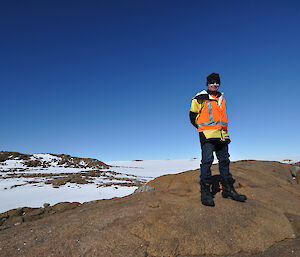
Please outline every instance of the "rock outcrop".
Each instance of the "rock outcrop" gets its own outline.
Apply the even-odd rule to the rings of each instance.
[[[46,169],[50,167],[56,167],[77,168],[85,169],[87,168],[92,169],[90,168],[97,169],[106,169],[110,166],[96,159],[75,157],[70,155],[64,154],[53,154],[49,153],[45,154],[25,154],[17,152],[0,151],[0,163],[3,169],[7,165],[6,161],[14,162],[16,168],[8,169],[11,171],[25,170],[29,170],[29,168],[37,168],[37,167],[41,168]]]
[[[242,203],[222,198],[220,192],[215,196],[216,207],[212,208],[201,205],[199,189],[199,170],[189,171],[174,175],[165,175],[146,184],[156,190],[138,193],[122,198],[85,203],[52,215],[45,211],[46,215],[36,220],[30,220],[0,231],[0,256],[103,256],[107,257],[130,256],[138,257],[151,256],[191,256],[214,255],[221,256],[239,254],[252,254],[263,252],[273,245],[282,240],[295,238],[297,235],[289,217],[299,218],[300,210],[300,186],[292,179],[289,169],[291,165],[274,162],[251,161],[239,161],[231,164],[231,170],[237,181],[237,191],[247,195],[248,199],[246,203]],[[213,165],[213,173],[216,174],[217,166]]]
[[[294,166],[290,167],[290,170],[292,177],[296,180],[297,184],[300,184],[300,164],[299,166],[297,165],[292,165]]]

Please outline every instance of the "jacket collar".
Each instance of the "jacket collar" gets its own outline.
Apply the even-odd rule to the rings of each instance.
[[[217,100],[215,98],[211,96],[211,94],[212,92],[208,90],[206,91],[207,90],[202,90],[202,91],[196,94],[194,98],[195,99],[213,100]],[[216,95],[217,97],[221,97],[223,98],[224,93],[218,91]]]

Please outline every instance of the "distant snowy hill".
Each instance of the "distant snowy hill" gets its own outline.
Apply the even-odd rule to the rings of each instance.
[[[41,154],[23,154],[15,152],[0,152],[0,213],[11,209],[25,206],[34,207],[39,207],[46,203],[54,204],[60,202],[66,201],[73,202],[83,202],[101,199],[107,199],[115,197],[122,197],[133,193],[138,187],[159,176],[167,174],[172,174],[199,168],[199,160],[194,158],[182,160],[160,160],[138,161],[127,161],[111,162],[105,163],[95,159],[73,157],[69,155]]]
[[[0,154],[0,169],[7,171],[26,171],[43,170],[48,172],[55,170],[55,171],[68,168],[83,169],[99,169],[108,168],[108,165],[96,159],[88,158],[71,157],[70,155],[60,154],[61,155],[45,153],[47,154],[24,154],[16,152],[12,152],[2,151]]]

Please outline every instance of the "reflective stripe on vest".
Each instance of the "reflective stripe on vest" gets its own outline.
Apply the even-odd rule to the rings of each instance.
[[[209,116],[209,121],[212,122],[213,122],[213,118],[212,109],[211,102],[209,101],[207,101]]]
[[[228,126],[228,123],[219,121],[211,121],[209,122],[197,124],[199,128],[200,127],[214,125],[219,125]]]

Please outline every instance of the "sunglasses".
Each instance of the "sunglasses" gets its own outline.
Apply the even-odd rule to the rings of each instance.
[[[212,86],[220,87],[219,86],[221,85],[219,83],[213,82],[209,82],[208,84]]]

